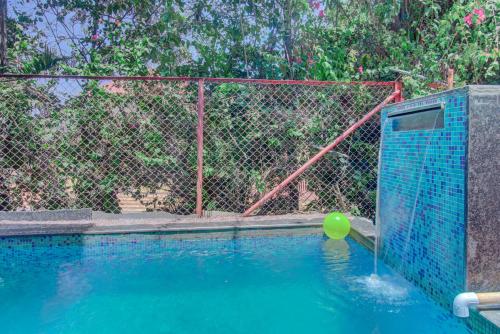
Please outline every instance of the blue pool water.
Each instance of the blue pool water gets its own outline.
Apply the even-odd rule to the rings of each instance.
[[[371,253],[352,240],[340,241],[327,240],[318,235],[275,237],[246,237],[230,240],[219,239],[179,240],[160,234],[135,234],[137,235],[0,238],[0,333],[200,333],[444,333],[469,333],[466,327],[445,310],[435,304],[422,293],[384,265],[379,268],[381,279],[371,279],[373,257]]]

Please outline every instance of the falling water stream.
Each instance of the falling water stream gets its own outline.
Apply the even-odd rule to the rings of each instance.
[[[402,255],[403,259],[407,257],[410,240],[413,232],[413,228],[415,221],[415,217],[419,198],[419,194],[421,190],[422,181],[424,172],[424,167],[426,166],[429,150],[431,146],[430,144],[433,138],[439,114],[436,114],[432,127],[426,131],[431,131],[428,136],[426,141],[422,160],[417,174],[418,176],[417,186],[415,192],[408,230],[406,234]],[[383,254],[382,259],[385,259],[387,255],[388,249],[385,250],[387,251]],[[380,217],[379,208],[377,207],[377,212],[376,214],[378,218]],[[378,188],[377,191],[377,205],[379,202],[378,195]],[[404,264],[402,260],[398,269]],[[375,238],[380,238],[380,233],[379,235]],[[380,170],[379,173],[380,176]]]
[[[393,281],[390,277],[380,277],[378,274],[378,262],[380,249],[381,227],[380,203],[381,169],[382,153],[384,141],[384,137],[387,125],[392,123],[388,117],[383,122],[381,129],[381,138],[379,147],[378,158],[377,180],[376,205],[374,247],[373,274],[363,280],[367,289],[373,292],[383,290],[390,295],[386,297],[394,297],[393,294],[404,298],[406,292],[404,288],[400,287],[398,283]],[[421,165],[418,172],[418,179],[412,211],[410,224],[405,239],[403,255],[405,258],[407,253],[412,233],[421,185],[424,168],[427,158],[432,136],[432,132],[426,141],[424,153]],[[436,114],[432,128],[428,131],[435,131],[437,120],[440,114]],[[387,251],[382,258],[385,259]]]
[[[386,118],[381,128],[381,137],[378,155],[377,185],[376,198],[375,234],[374,239],[374,266],[373,273],[370,277],[370,280],[374,281],[378,281],[381,279],[378,275],[378,263],[381,232],[380,206],[381,164],[382,152],[386,127],[390,120],[389,118]],[[412,211],[410,224],[405,239],[403,252],[403,256],[406,256],[413,229],[415,219],[415,215],[421,186],[422,178],[433,134],[432,132],[426,141],[424,153],[421,165],[419,169],[418,176],[417,188],[415,192],[415,196]],[[437,122],[440,113],[437,113],[434,120],[433,126],[427,131],[435,131]],[[387,255],[387,249],[382,258],[384,259]]]
[[[378,263],[380,240],[380,228],[381,224],[380,215],[380,178],[383,137],[385,133],[386,125],[390,122],[387,118],[382,125],[381,137],[378,155],[377,185],[376,196],[376,208],[375,225],[374,248],[373,272],[370,276],[361,278],[360,281],[371,294],[382,294],[384,300],[405,300],[407,297],[408,291],[406,287],[402,285],[400,281],[395,280],[394,277],[386,276],[379,276]]]
[[[385,128],[389,120],[387,117],[382,125],[381,130],[381,137],[379,147],[378,157],[377,178],[376,201],[376,208],[375,225],[374,248],[374,262],[373,277],[378,277],[378,257],[380,237],[380,187],[381,163],[382,151],[383,137],[385,133]]]

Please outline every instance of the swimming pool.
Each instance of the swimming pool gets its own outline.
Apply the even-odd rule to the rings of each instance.
[[[206,239],[177,239],[165,234],[130,234],[126,235],[20,237],[0,238],[0,333],[278,333],[469,333],[468,329],[446,310],[436,305],[420,291],[384,265],[379,266],[380,280],[371,279],[373,258],[370,252],[352,240],[339,241],[327,240],[317,234],[291,236],[249,236],[232,239],[222,237]]]

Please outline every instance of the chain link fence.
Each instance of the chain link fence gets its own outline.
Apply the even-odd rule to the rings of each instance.
[[[24,211],[84,208],[111,213],[147,211],[162,211],[175,214],[195,214],[198,203],[205,215],[239,215],[394,91],[394,83],[332,83],[215,79],[165,78],[62,78],[58,77],[26,78],[1,77],[0,85],[0,211]],[[379,118],[375,116],[286,188],[260,208],[256,214],[278,214],[300,212],[323,212],[335,209],[370,217],[374,216],[378,146],[380,133]],[[203,159],[202,176],[197,185],[198,171],[201,167],[200,154]]]

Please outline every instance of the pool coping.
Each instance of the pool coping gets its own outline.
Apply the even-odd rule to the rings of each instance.
[[[500,334],[500,309],[495,308],[493,309],[484,309],[472,310],[471,314],[472,313],[476,312],[480,317],[479,321],[476,322],[472,319],[469,320],[473,329],[476,330],[480,334]]]
[[[11,220],[0,220],[0,236],[25,236],[42,235],[83,234],[87,235],[98,234],[147,233],[159,232],[168,233],[227,232],[249,230],[263,230],[309,228],[321,228],[325,214],[286,214],[288,215],[243,217],[231,216],[225,216],[205,217],[201,218],[188,216],[135,218],[98,217],[90,220],[33,221]],[[371,220],[362,217],[348,216],[351,221],[351,236],[366,247],[373,249],[374,228]]]

